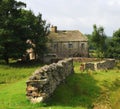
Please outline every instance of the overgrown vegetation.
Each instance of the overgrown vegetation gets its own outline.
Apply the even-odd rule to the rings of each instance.
[[[117,66],[117,67],[112,70],[108,70],[92,71],[90,70],[82,72],[79,69],[80,63],[75,62],[74,64],[75,68],[75,74],[69,76],[66,81],[59,86],[56,90],[53,95],[46,103],[36,104],[31,104],[26,98],[25,92],[26,87],[26,83],[25,83],[29,75],[31,75],[34,70],[40,66],[37,64],[33,66],[25,65],[21,66],[21,65],[12,64],[11,66],[5,65],[0,65],[0,80],[2,81],[0,84],[0,109],[74,109],[72,108],[79,109],[92,109],[96,107],[96,108],[101,106],[106,107],[104,106],[110,107],[113,109],[120,109],[119,98],[120,100],[119,90],[120,92],[120,72],[119,67],[120,69],[120,62]]]

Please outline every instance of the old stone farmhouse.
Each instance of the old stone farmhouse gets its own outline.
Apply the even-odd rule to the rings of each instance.
[[[88,57],[88,41],[87,37],[83,35],[80,31],[76,30],[66,31],[67,30],[62,31],[56,29],[58,28],[56,26],[52,26],[50,29],[50,33],[48,37],[48,41],[47,45],[48,51],[47,56],[46,54],[43,60],[46,62],[49,62],[50,60],[55,58],[55,57],[60,58],[77,57]],[[27,52],[29,55],[30,60],[34,60],[35,58],[35,54],[33,49],[31,48],[27,50]],[[30,44],[33,43],[29,40],[28,40]],[[53,57],[51,57],[52,55]]]
[[[52,26],[50,30],[50,33],[48,37],[49,41],[48,45],[47,43],[49,53],[54,54],[56,54],[58,58],[59,57],[63,58],[68,57],[88,57],[88,41],[87,37],[83,35],[80,31],[77,30],[67,31],[66,30],[62,31],[57,30],[57,27],[56,26]]]

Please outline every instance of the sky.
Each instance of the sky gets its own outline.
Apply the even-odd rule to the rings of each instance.
[[[49,23],[54,26],[57,26],[58,30],[79,30],[84,34],[91,34],[93,30],[93,26],[95,23],[98,27],[100,26],[104,27],[105,34],[108,36],[112,36],[113,32],[119,29],[120,27],[120,0],[20,0],[21,1],[27,4],[27,9],[31,9],[36,15],[39,13],[41,13],[43,18],[44,19]]]

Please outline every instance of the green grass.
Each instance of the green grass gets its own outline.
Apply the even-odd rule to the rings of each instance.
[[[5,84],[9,83],[14,82],[27,77],[30,76],[33,71],[39,67],[40,67],[40,64],[36,63],[33,64],[33,66],[31,62],[28,66],[28,63],[12,63],[8,65],[4,64],[0,64],[0,84]]]
[[[35,105],[31,104],[26,98],[25,93],[26,85],[25,83],[26,79],[24,79],[22,80],[17,82],[13,84],[9,84],[11,85],[5,87],[1,90],[0,91],[0,109],[35,109]],[[39,107],[40,107],[40,103],[39,105],[36,106]]]
[[[39,64],[29,65],[18,65],[14,64],[7,66],[9,65],[0,65],[0,109],[75,109],[93,109],[93,107],[98,106],[107,105],[111,107],[113,108],[111,109],[120,109],[120,72],[119,68],[120,64],[115,69],[111,70],[90,71],[86,71],[82,72],[79,69],[80,63],[75,62],[77,63],[74,63],[75,68],[75,74],[70,75],[66,80],[66,81],[59,86],[56,90],[52,96],[46,103],[36,104],[31,104],[26,98],[26,85],[25,83],[34,70],[40,66]]]

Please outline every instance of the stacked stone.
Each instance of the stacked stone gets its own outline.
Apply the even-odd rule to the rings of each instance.
[[[115,65],[115,59],[106,59],[105,61],[101,61],[101,62],[97,64],[97,69],[112,69]]]
[[[86,71],[87,69],[94,70],[95,70],[95,66],[93,62],[89,62],[84,64],[85,66]]]
[[[34,103],[41,102],[45,101],[54,91],[58,85],[66,79],[66,77],[74,72],[73,67],[73,60],[69,58],[69,59],[62,60],[57,63],[49,64],[51,65],[46,65],[43,67],[35,71],[33,74],[26,83],[27,85],[27,89],[26,87],[27,93],[27,97],[30,101]]]
[[[84,68],[87,69],[95,70],[104,69],[112,69],[115,65],[115,59],[105,59],[107,60],[96,62],[90,62],[84,63],[85,68],[84,66]]]

